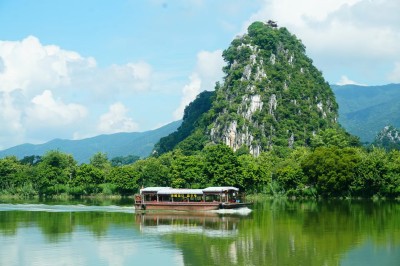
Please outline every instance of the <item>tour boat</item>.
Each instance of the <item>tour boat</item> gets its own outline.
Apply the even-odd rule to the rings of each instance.
[[[247,203],[243,201],[241,195],[239,195],[239,188],[227,186],[225,187],[208,187],[204,189],[179,189],[168,187],[149,187],[140,189],[140,194],[135,195],[135,210],[163,210],[186,211],[205,211],[223,209],[232,209],[244,207],[251,205],[251,203]]]

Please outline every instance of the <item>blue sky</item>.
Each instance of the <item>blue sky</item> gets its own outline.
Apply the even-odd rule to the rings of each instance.
[[[202,90],[212,90],[215,82],[222,79],[221,69],[224,64],[221,55],[236,35],[242,34],[252,21],[273,19],[300,38],[307,48],[307,52],[329,83],[375,85],[400,82],[400,2],[396,0],[221,0],[128,0],[111,1],[43,0],[38,1],[0,0],[0,87],[0,149],[24,143],[42,143],[55,138],[78,139],[103,134],[150,130],[181,118],[184,107]]]

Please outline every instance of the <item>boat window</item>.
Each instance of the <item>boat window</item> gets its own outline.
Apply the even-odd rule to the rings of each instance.
[[[208,194],[206,195],[205,196],[205,201],[208,202],[220,202],[221,198],[219,194]]]
[[[173,200],[172,199],[171,195],[159,195],[159,201],[165,202],[169,202]]]

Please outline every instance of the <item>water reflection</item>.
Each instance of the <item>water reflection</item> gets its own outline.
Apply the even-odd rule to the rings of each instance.
[[[238,213],[154,213],[136,214],[131,207],[105,206],[22,204],[0,204],[0,265],[51,265],[60,261],[67,265],[129,265],[141,263],[149,265],[351,265],[364,265],[369,262],[384,265],[400,265],[400,206],[399,202],[347,201],[314,201],[308,202],[280,200],[278,201],[266,201],[255,205],[252,212],[242,215]]]
[[[136,214],[136,222],[139,226],[140,232],[144,234],[161,235],[179,234],[200,235],[210,237],[234,237],[238,235],[238,224],[243,217],[232,215],[222,215],[217,213],[207,212],[182,213],[174,212],[164,212],[162,213],[140,213]]]
[[[0,204],[0,265],[117,265],[183,265],[181,252],[173,245],[168,243],[160,244],[160,240],[143,237],[136,229],[133,212],[127,212],[126,207],[110,206],[103,207],[78,205],[74,206],[65,205],[19,204]]]
[[[400,247],[400,206],[399,202],[347,201],[340,200],[322,201],[314,201],[308,202],[281,200],[265,202],[256,207],[257,211],[254,214],[255,219],[252,225],[245,226],[241,233],[256,236],[253,240],[254,249],[244,256],[252,257],[250,262],[260,265],[342,265],[350,252],[364,245],[367,241],[371,241],[385,250],[389,247]],[[356,254],[352,257],[353,265],[363,265],[363,257]],[[391,248],[385,254],[392,257],[396,256],[395,249]],[[381,254],[375,254],[375,257],[384,256]],[[400,265],[399,260],[395,265]],[[384,265],[394,265],[392,264],[380,264]]]

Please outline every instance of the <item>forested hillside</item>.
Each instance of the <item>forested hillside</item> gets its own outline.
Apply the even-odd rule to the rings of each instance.
[[[155,154],[161,154],[172,150],[181,142],[196,131],[196,130],[201,124],[201,118],[204,113],[208,111],[211,107],[212,99],[215,94],[210,91],[204,91],[198,95],[195,100],[186,107],[184,111],[183,121],[180,127],[174,132],[160,139],[160,140],[155,146]],[[185,144],[181,144],[182,150],[187,150],[182,146]],[[198,145],[202,143],[201,141],[198,141]],[[196,143],[192,143],[192,145],[196,146]],[[202,148],[198,147],[197,149],[199,150]]]
[[[350,133],[360,137],[361,141],[371,143],[379,132],[385,127],[389,125],[400,127],[400,84],[387,84],[389,85],[377,86],[369,86],[349,85],[341,86],[333,85],[331,86],[334,92],[340,107],[339,110],[339,123]]]

